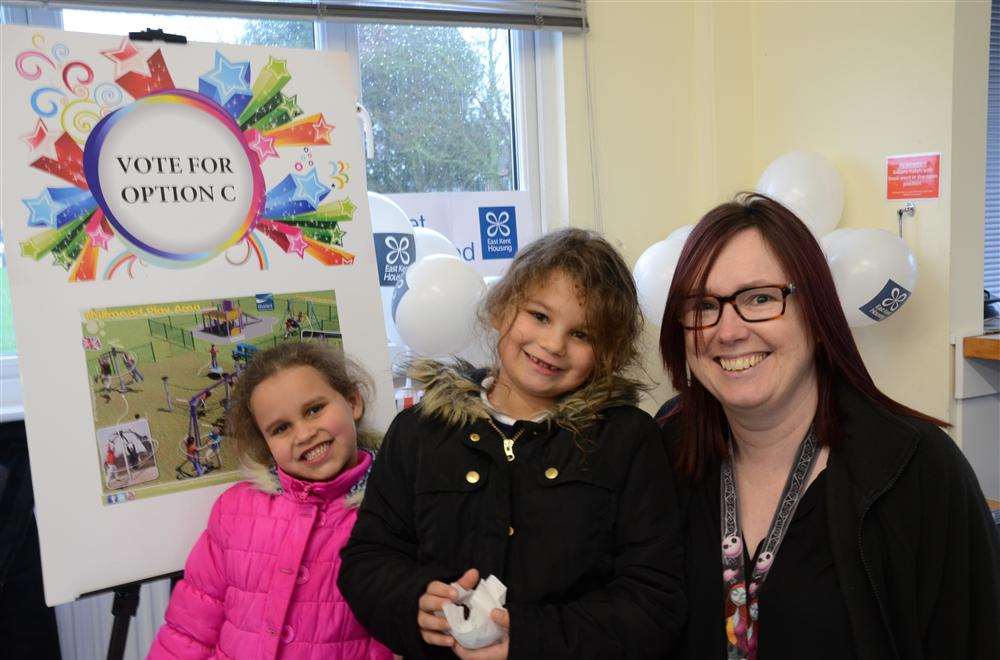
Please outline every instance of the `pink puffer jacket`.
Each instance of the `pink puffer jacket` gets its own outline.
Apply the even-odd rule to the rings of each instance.
[[[242,482],[225,491],[214,504],[206,531],[198,539],[186,563],[184,579],[175,586],[163,624],[151,649],[149,658],[226,658],[248,660],[263,658],[303,659],[390,659],[393,655],[370,636],[352,614],[336,585],[341,562],[338,554],[347,541],[357,515],[357,507],[345,506],[345,496],[364,478],[373,461],[370,453],[359,451],[359,464],[326,483],[303,482],[278,471],[282,491],[279,495],[273,478],[262,477],[254,484]]]

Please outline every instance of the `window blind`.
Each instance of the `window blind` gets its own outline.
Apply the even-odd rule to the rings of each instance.
[[[8,0],[3,4],[51,9],[86,9],[222,16],[290,20],[333,20],[357,22],[483,26],[506,28],[578,32],[587,30],[586,0],[352,0],[331,1],[311,0],[130,0]]]
[[[987,159],[985,197],[984,287],[995,295],[1000,295],[1000,0],[992,0],[989,56],[988,107]]]

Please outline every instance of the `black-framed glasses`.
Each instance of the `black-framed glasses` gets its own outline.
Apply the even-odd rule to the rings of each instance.
[[[753,323],[771,320],[783,315],[786,308],[786,297],[797,290],[792,282],[784,286],[778,285],[755,286],[740,290],[729,296],[724,297],[707,295],[690,296],[685,299],[680,314],[680,322],[686,330],[698,330],[715,326],[721,318],[723,306],[727,303],[731,304],[736,312],[744,321]]]

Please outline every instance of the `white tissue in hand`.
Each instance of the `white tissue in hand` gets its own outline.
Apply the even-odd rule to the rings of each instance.
[[[451,584],[459,593],[458,604],[448,602],[444,604],[443,611],[450,627],[450,633],[461,646],[468,649],[477,649],[493,644],[500,640],[503,632],[502,628],[492,620],[490,615],[493,609],[501,608],[505,605],[506,587],[499,579],[492,575],[480,581],[474,590],[467,591],[455,583]],[[462,604],[468,608],[468,619]]]

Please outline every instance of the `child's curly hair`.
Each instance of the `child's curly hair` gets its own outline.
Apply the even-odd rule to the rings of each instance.
[[[232,393],[226,416],[226,434],[235,440],[240,459],[245,466],[261,465],[268,466],[273,465],[273,459],[263,436],[255,421],[250,403],[253,392],[259,384],[282,370],[299,366],[312,367],[322,375],[330,386],[347,399],[360,396],[364,410],[374,391],[373,380],[359,365],[339,352],[313,342],[287,342],[257,353],[252,358],[247,368],[241,374]],[[359,428],[358,439],[359,446],[370,449],[377,449],[377,437],[367,433],[361,433]]]
[[[525,302],[535,287],[543,283],[553,272],[562,271],[574,282],[585,311],[587,327],[595,355],[595,367],[590,383],[608,380],[638,365],[639,361],[638,341],[643,325],[636,287],[631,273],[617,250],[606,240],[593,232],[575,228],[569,228],[550,233],[534,241],[518,253],[505,275],[489,291],[480,310],[480,321],[487,327],[496,326],[502,335],[509,330],[517,311]]]

